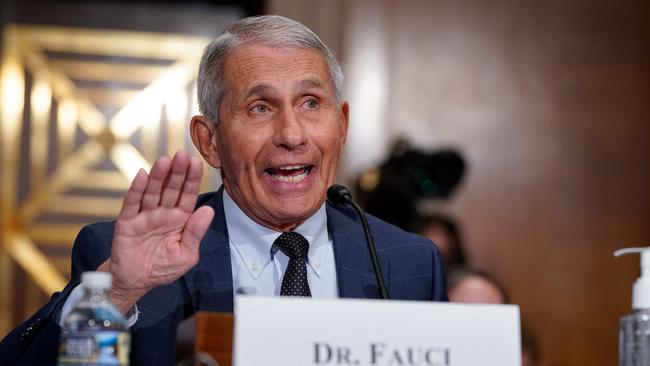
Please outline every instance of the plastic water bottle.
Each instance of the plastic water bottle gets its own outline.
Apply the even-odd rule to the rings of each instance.
[[[112,278],[110,273],[100,272],[83,272],[81,285],[84,291],[84,296],[76,304],[64,321],[61,333],[58,362],[59,366],[70,365],[129,365],[130,337],[125,318],[119,310],[109,301],[107,293],[111,287]]]

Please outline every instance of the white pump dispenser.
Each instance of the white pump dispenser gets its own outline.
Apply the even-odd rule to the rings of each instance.
[[[640,253],[641,257],[640,263],[641,269],[641,275],[635,282],[633,286],[632,303],[633,313],[622,317],[620,321],[619,346],[619,366],[646,366],[650,365],[650,247],[634,247],[617,250],[614,254],[617,257],[625,254]]]
[[[614,252],[614,256],[618,257],[623,255],[635,253],[641,253],[641,258],[640,262],[641,270],[641,275],[635,282],[633,286],[632,301],[632,309],[650,309],[650,247],[634,247],[621,249]]]

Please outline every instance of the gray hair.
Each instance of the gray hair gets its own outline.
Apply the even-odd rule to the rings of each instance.
[[[333,86],[337,103],[342,102],[342,93],[343,75],[341,67],[334,53],[321,41],[317,35],[304,25],[296,21],[281,16],[271,15],[244,18],[229,26],[205,48],[201,59],[197,84],[198,100],[200,112],[214,123],[218,123],[220,103],[226,86],[226,79],[223,70],[224,61],[235,49],[250,43],[263,42],[273,46],[302,48],[315,50],[323,56],[328,65],[329,73]]]

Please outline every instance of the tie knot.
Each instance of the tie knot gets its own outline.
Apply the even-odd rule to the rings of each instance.
[[[274,242],[274,246],[275,245],[286,255],[291,259],[306,259],[308,251],[309,245],[308,241],[302,235],[295,232],[282,233]]]

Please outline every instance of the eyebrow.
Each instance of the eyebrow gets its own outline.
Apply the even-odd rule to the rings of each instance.
[[[259,84],[252,88],[244,95],[242,99],[245,100],[256,94],[265,94],[263,93],[269,90],[273,90],[274,88],[266,84]]]
[[[275,88],[267,84],[258,84],[247,91],[241,100],[247,100],[252,96],[257,95],[264,94],[269,91],[275,90]],[[315,79],[306,79],[301,81],[297,84],[297,88],[302,90],[311,88],[315,88],[326,89],[325,85],[322,81]]]
[[[313,79],[306,79],[298,83],[298,87],[301,89],[307,89],[313,87],[324,89],[326,89],[326,88],[323,82],[319,80]]]

